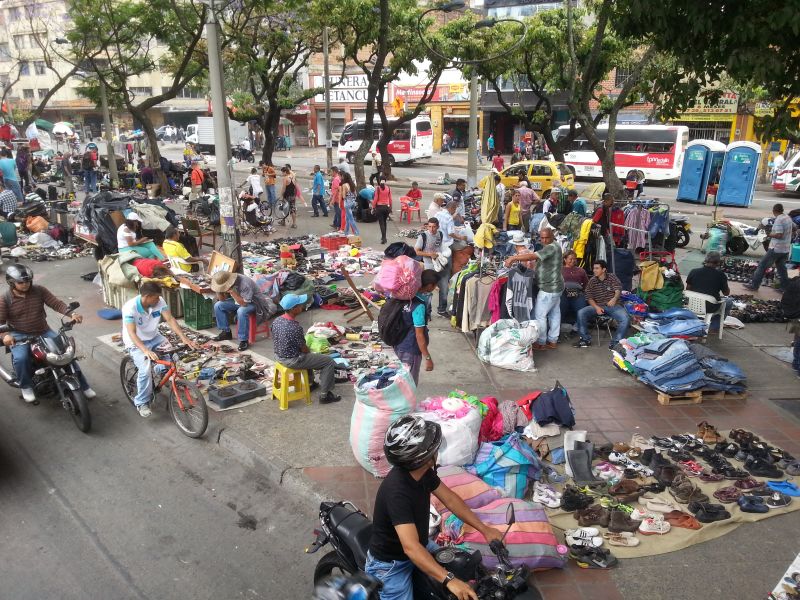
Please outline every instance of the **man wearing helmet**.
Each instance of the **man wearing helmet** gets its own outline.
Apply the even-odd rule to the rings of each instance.
[[[440,425],[415,416],[405,416],[394,422],[387,432],[384,444],[384,452],[388,461],[394,466],[380,486],[376,496],[372,533],[365,571],[383,582],[380,600],[413,600],[412,574],[415,567],[439,583],[459,600],[478,600],[476,593],[467,583],[458,579],[435,561],[429,550],[436,546],[428,540],[430,493],[434,494],[454,515],[481,533],[489,542],[502,539],[502,534],[497,530],[482,523],[459,496],[442,483],[436,473],[436,460],[442,437]]]
[[[12,361],[23,398],[26,402],[31,403],[37,399],[32,388],[32,364],[29,343],[17,344],[16,339],[37,336],[56,337],[56,333],[48,326],[45,305],[63,315],[69,314],[69,307],[44,287],[32,284],[33,272],[29,267],[21,264],[11,264],[6,271],[6,280],[10,288],[9,292],[0,297],[0,324],[8,324],[11,330],[3,336],[3,344],[11,349]],[[89,386],[76,363],[83,394],[89,400],[97,395]],[[72,312],[71,318],[77,323],[82,323],[82,316]]]

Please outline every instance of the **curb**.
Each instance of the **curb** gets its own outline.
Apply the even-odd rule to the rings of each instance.
[[[317,490],[309,479],[304,476],[302,467],[293,467],[277,457],[269,456],[259,444],[249,436],[220,422],[216,422],[210,426],[203,441],[224,449],[245,466],[252,469],[276,485],[293,494],[300,495],[310,501],[318,503],[328,499]],[[105,367],[116,373],[122,358],[122,354],[104,343],[99,341],[89,333],[82,333],[72,330],[80,353],[100,363]]]

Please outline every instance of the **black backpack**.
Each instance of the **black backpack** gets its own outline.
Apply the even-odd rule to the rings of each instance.
[[[401,343],[405,338],[408,333],[409,328],[404,321],[403,316],[404,309],[410,305],[412,311],[417,300],[408,301],[392,298],[386,301],[381,310],[378,316],[378,330],[382,341],[388,345],[394,347]]]
[[[82,156],[81,164],[81,168],[84,170],[91,170],[93,167],[93,162],[91,156],[87,155]]]
[[[783,294],[781,301],[781,305],[785,317],[791,319],[800,318],[800,277],[795,277],[790,280]]]

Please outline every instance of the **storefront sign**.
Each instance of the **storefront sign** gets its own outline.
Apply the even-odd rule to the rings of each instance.
[[[469,101],[469,86],[465,83],[455,83],[453,84],[441,84],[436,87],[430,101],[433,102],[456,102]],[[426,86],[422,85],[416,86],[394,86],[395,95],[403,98],[407,104],[417,104],[425,94]]]
[[[688,115],[703,114],[736,114],[738,106],[738,95],[734,92],[724,92],[716,104],[712,105],[707,104],[705,99],[698,98],[697,103],[694,107],[687,109],[684,114]]]
[[[771,102],[755,102],[754,115],[757,117],[771,116],[774,115],[774,108]]]
[[[330,100],[332,104],[354,103],[359,104],[363,104],[367,102],[368,94],[368,79],[366,75],[352,75],[344,77],[340,83],[331,88],[330,93]],[[320,76],[313,76],[313,86],[321,88],[324,87],[324,77]],[[315,95],[315,102],[321,103],[325,103],[325,93]],[[334,83],[339,81],[339,77],[329,77],[329,81]]]

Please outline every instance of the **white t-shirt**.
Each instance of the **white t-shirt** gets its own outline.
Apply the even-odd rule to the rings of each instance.
[[[241,144],[242,148],[249,151],[250,149],[251,151],[249,139],[243,139],[241,142]]]
[[[454,224],[452,216],[447,209],[441,209],[435,216],[439,222],[439,230],[443,235],[442,244],[446,245],[450,244],[452,240],[451,235],[454,229]]]
[[[165,301],[161,297],[157,304],[146,311],[141,302],[141,296],[137,295],[135,298],[125,303],[122,309],[123,330],[122,331],[123,341],[126,348],[136,347],[128,334],[126,323],[136,323],[136,333],[140,340],[146,342],[155,338],[158,334],[158,326],[160,322],[162,314],[169,312],[169,308]]]
[[[126,248],[130,246],[129,238],[132,238],[135,242],[136,234],[129,229],[124,223],[117,229],[117,237],[118,249]]]
[[[256,196],[260,195],[263,191],[261,181],[261,176],[257,174],[252,174],[247,177],[247,182],[252,188],[252,193]]]

